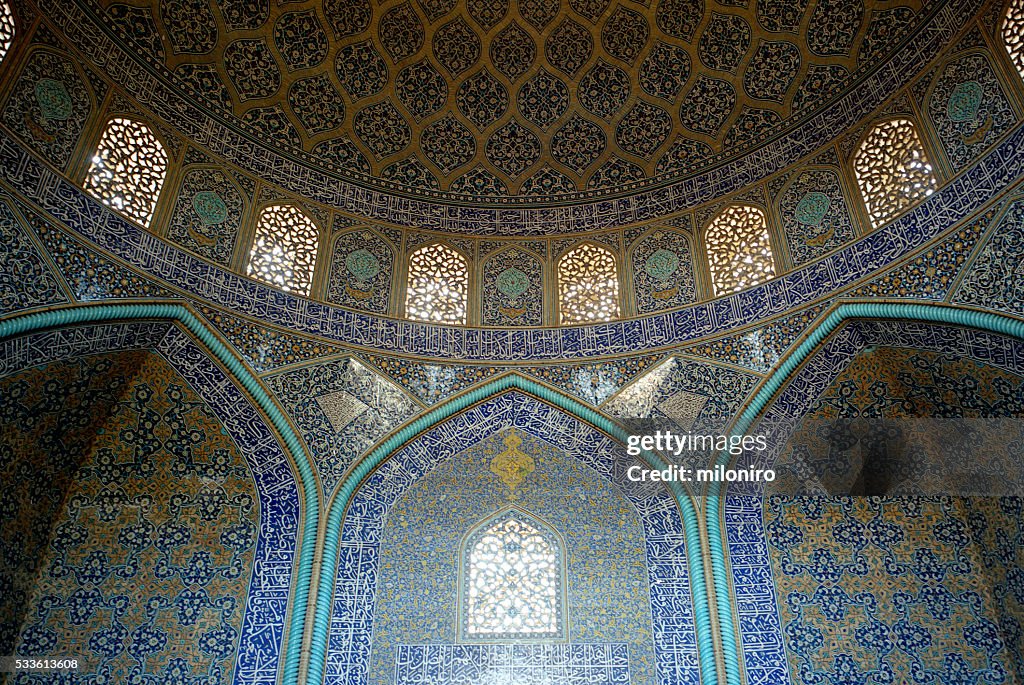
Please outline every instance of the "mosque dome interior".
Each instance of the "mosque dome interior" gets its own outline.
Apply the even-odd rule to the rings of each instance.
[[[1024,0],[0,0],[0,685],[1024,685]]]

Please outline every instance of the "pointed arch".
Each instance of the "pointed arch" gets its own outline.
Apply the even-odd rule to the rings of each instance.
[[[628,250],[630,265],[627,272],[632,274],[632,286],[636,312],[640,314],[648,314],[693,303],[697,297],[697,284],[694,260],[694,241],[690,231],[666,226],[654,226],[638,236]]]
[[[391,300],[397,250],[394,243],[372,226],[357,226],[340,231],[331,241],[329,272],[327,279],[327,301],[355,309],[382,314],[388,314]]]
[[[908,117],[895,117],[876,122],[865,134],[859,145],[853,162],[856,179],[872,225],[877,228],[933,193],[937,186],[934,168],[917,129],[915,121]]]
[[[771,243],[767,215],[762,208],[748,204],[733,204],[723,208],[704,230],[704,243],[715,297],[725,295],[759,284],[776,276],[776,266]]]
[[[93,155],[82,187],[109,207],[149,228],[169,167],[169,159],[163,144],[149,125],[137,119],[117,114],[108,120]]]
[[[581,324],[606,321],[619,318],[621,312],[619,278],[619,263],[614,251],[603,245],[589,240],[578,243],[564,252],[557,262],[556,271],[558,287],[558,303],[559,323],[563,325]]]
[[[290,609],[282,607],[271,610],[287,615],[282,638],[280,666],[283,682],[292,685],[298,681],[302,639],[309,602],[310,583],[320,520],[320,489],[314,468],[295,430],[257,377],[247,366],[188,306],[173,301],[143,304],[126,303],[94,305],[76,305],[18,314],[0,320],[0,342],[22,335],[55,329],[57,333],[77,326],[160,321],[177,323],[200,344],[198,356],[208,355],[220,366],[215,370],[202,370],[207,382],[217,374],[223,374],[228,385],[244,390],[243,397],[253,402],[282,441],[284,451],[298,475],[299,520],[295,523],[300,531],[295,564],[283,567],[280,573],[294,574],[294,580],[264,595],[268,598],[286,597],[291,584]],[[73,334],[55,339],[50,345],[28,345],[25,350],[46,350],[76,339]],[[191,350],[179,344],[174,349],[189,361],[196,359]],[[126,334],[122,338],[130,342],[141,338],[134,334]],[[274,470],[265,470],[266,478],[280,477]],[[253,625],[260,641],[264,625]],[[237,405],[221,402],[222,390],[217,404],[229,408]],[[240,418],[239,429],[248,431],[245,420]],[[266,437],[271,442],[276,439],[273,432]],[[262,647],[252,653],[262,653]]]
[[[434,241],[416,249],[409,254],[408,261],[405,306],[405,316],[413,320],[447,324],[467,324],[469,284],[469,259],[459,250],[443,241]]]
[[[800,344],[781,361],[774,372],[764,379],[730,430],[730,436],[741,436],[757,422],[765,418],[772,402],[811,357],[821,349],[843,325],[852,320],[863,319],[933,323],[972,329],[1024,341],[1024,320],[1000,314],[963,308],[951,305],[866,302],[845,302],[837,305],[828,313],[819,318]],[[735,619],[736,611],[731,566],[724,555],[728,545],[726,541],[727,509],[723,504],[728,484],[713,483],[706,492],[704,516],[708,537],[709,551],[722,553],[722,566],[716,566],[713,575],[715,600],[719,624],[722,629],[723,656],[728,685],[741,684],[739,635]],[[725,451],[719,454],[716,465],[727,466],[737,458]],[[986,349],[984,343],[979,343],[979,349]]]
[[[316,605],[309,650],[311,655],[305,676],[309,682],[321,682],[325,674],[335,580],[341,581],[339,570],[343,525],[349,515],[361,515],[349,510],[360,487],[375,475],[385,462],[405,445],[421,434],[459,414],[496,396],[516,391],[536,399],[588,424],[622,444],[628,442],[628,431],[601,413],[548,386],[513,372],[507,372],[490,381],[449,399],[411,421],[367,453],[350,471],[335,491],[328,506],[319,574],[316,581]],[[694,615],[698,666],[702,682],[718,683],[718,669],[715,659],[718,632],[713,618],[713,599],[708,593],[708,580],[705,571],[705,553],[709,556],[712,568],[726,568],[722,550],[706,552],[704,548],[699,516],[692,496],[681,483],[674,481],[665,484],[680,511]],[[639,458],[656,470],[668,467],[661,458],[647,450],[641,450]],[[345,560],[353,564],[363,563],[348,553]]]
[[[320,229],[314,220],[296,203],[277,203],[264,206],[258,215],[247,267],[247,275],[290,292],[309,295],[312,286],[320,238]]]
[[[561,639],[566,637],[565,542],[552,525],[522,508],[510,505],[488,516],[468,530],[460,543],[459,578],[458,636],[460,641]]]

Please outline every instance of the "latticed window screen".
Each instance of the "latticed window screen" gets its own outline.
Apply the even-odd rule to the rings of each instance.
[[[9,51],[13,41],[15,33],[15,24],[13,11],[9,3],[2,0],[0,0],[0,62],[4,59]]]
[[[558,263],[559,302],[560,320],[561,324],[571,324],[611,320],[619,315],[619,288],[615,258],[608,249],[589,243],[583,243],[566,253]]]
[[[259,216],[248,266],[248,275],[279,287],[285,290],[308,294],[311,286],[316,258],[319,232],[315,224],[297,207],[290,205],[273,205],[265,208]]]
[[[773,278],[776,274],[765,212],[755,207],[744,205],[735,205],[726,208],[709,226],[705,234],[705,240],[710,271],[715,294],[724,295],[744,289]]]
[[[1007,51],[1019,74],[1024,78],[1024,0],[1010,0],[1007,7],[1002,28],[1002,37]]]
[[[563,553],[557,536],[543,524],[517,510],[509,510],[482,524],[467,538],[464,549],[462,590],[463,594],[462,631],[465,639],[563,638],[563,586],[562,577]]]
[[[110,207],[146,226],[150,223],[157,200],[168,169],[168,158],[163,146],[147,125],[134,120],[123,118],[112,118],[103,133],[87,174],[84,185],[85,189]]]
[[[467,260],[454,249],[443,244],[437,243],[416,250],[409,258],[408,279],[406,301],[406,314],[409,319],[450,324],[464,324],[466,319],[469,272]]]
[[[875,126],[860,146],[854,163],[858,183],[873,225],[877,227],[932,193],[937,185],[933,170],[912,121],[904,119],[895,119],[882,122]]]

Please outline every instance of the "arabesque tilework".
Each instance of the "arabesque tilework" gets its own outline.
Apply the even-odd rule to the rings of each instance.
[[[246,463],[210,409],[163,358],[150,353],[133,376],[120,376],[116,402],[77,465],[65,465],[74,476],[59,508],[16,649],[21,656],[47,656],[75,644],[88,664],[80,673],[115,682],[145,681],[148,676],[186,680],[200,677],[211,683],[231,683],[259,526],[258,500]],[[56,391],[59,367],[37,373],[35,388],[27,377],[9,379],[30,403],[11,408],[22,415],[12,426],[36,418],[40,395]],[[18,684],[50,682],[51,675],[21,673],[12,680]],[[49,411],[50,435],[65,418]],[[94,372],[111,371],[101,358]],[[50,437],[44,429],[39,436],[43,442]],[[72,374],[69,383],[82,382]],[[47,379],[39,388],[39,375]]]
[[[414,534],[412,522],[426,515],[471,525],[474,517],[454,506],[431,512],[425,499],[412,497],[428,482],[445,489],[451,502],[464,502],[483,517],[505,501],[500,480],[478,463],[488,446],[500,438],[502,429],[514,428],[534,450],[537,474],[577,474],[561,492],[532,487],[527,474],[520,501],[549,513],[558,530],[570,541],[581,522],[569,524],[555,508],[559,501],[570,507],[585,506],[624,519],[621,538],[568,542],[595,547],[599,555],[623,545],[630,551],[622,558],[609,557],[609,573],[649,585],[651,626],[638,627],[653,637],[653,669],[647,647],[636,646],[629,654],[647,674],[640,682],[695,684],[699,681],[681,523],[675,503],[663,486],[631,483],[623,477],[632,460],[608,438],[571,417],[520,393],[509,392],[483,402],[431,429],[396,453],[365,481],[350,504],[341,533],[340,561],[335,584],[325,683],[373,683],[394,659],[393,653],[376,656],[375,631],[399,635],[403,625],[451,631],[438,616],[454,616],[455,597],[449,594],[454,588],[454,560],[442,552],[462,535],[458,526],[444,529],[444,539],[415,536],[427,557],[418,561],[407,548],[387,549],[389,542]],[[583,605],[575,615],[583,642],[610,639],[636,618],[622,617],[620,605],[599,599],[607,594],[636,593],[636,587],[597,582],[602,576],[572,579],[580,559],[569,557],[570,613],[574,583],[580,600],[598,603]],[[439,573],[408,581],[426,584],[415,600],[397,580],[424,562]],[[453,464],[468,464],[472,454],[477,464],[464,482],[452,472]],[[646,579],[630,560],[639,561],[635,547],[642,539],[646,549]],[[445,660],[431,666],[433,677],[441,678],[458,662]],[[412,613],[396,601],[406,597],[418,607]],[[596,494],[585,485],[596,479],[604,482]],[[598,493],[616,493],[602,503]],[[467,453],[465,445],[484,445]],[[439,655],[455,655],[455,651],[433,651]],[[531,678],[529,670],[516,675]],[[468,491],[460,495],[460,482]]]
[[[533,434],[511,428],[495,432],[468,448],[448,457],[414,483],[390,509],[380,537],[380,554],[369,683],[380,685],[390,682],[403,646],[426,642],[439,645],[476,641],[471,637],[457,635],[460,574],[458,561],[462,539],[474,526],[511,504],[546,522],[564,541],[567,618],[570,644],[625,643],[631,683],[654,682],[653,639],[645,555],[645,532],[634,504],[612,483],[583,462],[579,452],[566,452]],[[511,429],[523,441],[519,448],[534,467],[513,490],[492,469],[493,460],[504,451]],[[449,655],[444,661],[453,663],[450,683],[466,678],[457,673],[480,661],[480,656],[463,662]],[[509,674],[517,681],[525,677],[537,682],[527,668]],[[482,679],[496,676],[489,667],[477,674]],[[590,666],[605,666],[600,660]]]
[[[65,368],[74,368],[75,360],[88,356],[140,350],[156,350],[142,361],[155,366],[165,381],[163,401],[167,404],[148,407],[160,384],[154,380],[155,389],[140,388],[142,400],[121,397],[138,421],[123,431],[99,434],[111,449],[93,454],[90,468],[107,469],[86,482],[102,496],[97,507],[63,509],[67,516],[94,518],[106,512],[138,522],[126,525],[136,533],[112,542],[107,552],[102,544],[87,559],[77,553],[85,546],[95,545],[95,537],[83,539],[68,518],[69,537],[65,551],[51,547],[47,561],[70,560],[80,572],[73,580],[56,570],[55,582],[69,593],[64,601],[72,612],[80,605],[102,611],[121,611],[123,593],[101,599],[106,608],[97,605],[99,583],[114,583],[130,572],[152,574],[164,567],[171,574],[158,581],[180,589],[153,596],[158,605],[183,591],[195,600],[181,620],[168,618],[171,626],[184,621],[186,630],[201,627],[211,640],[198,648],[195,665],[168,664],[167,677],[184,675],[183,669],[202,666],[204,674],[226,682],[227,673],[233,673],[230,683],[276,683],[299,529],[299,498],[293,469],[267,423],[223,371],[182,329],[158,321],[80,326],[9,338],[0,344],[0,378],[42,365],[67,362]],[[146,524],[146,513],[153,510],[146,498],[129,503],[116,479],[131,481],[132,487],[147,488],[146,474],[160,466],[170,479],[196,479],[214,492],[226,467],[234,479],[244,472],[247,483],[238,482],[242,498],[228,501],[199,497],[203,486],[188,486],[184,496],[168,498],[182,524],[198,517],[194,533],[187,527],[168,530],[170,547]],[[97,638],[91,654],[83,654],[96,669],[108,654],[113,668],[143,667],[150,654],[140,642],[138,656],[127,642],[118,647],[115,623],[92,634]],[[215,610],[204,609],[202,586],[212,582],[223,585],[229,575],[229,593],[234,598]],[[40,629],[22,633],[22,643],[39,647],[59,638],[46,626],[51,619],[35,616]],[[244,570],[236,560],[226,565],[200,548],[228,550],[228,558],[234,558],[233,547],[245,543]],[[133,603],[140,637],[157,618]],[[192,608],[227,621],[221,629],[205,620],[190,627]],[[205,529],[205,542],[195,549],[195,557],[177,553],[183,544]],[[225,466],[223,453],[202,447],[211,440],[245,459]],[[204,527],[202,516],[226,517],[224,529]],[[221,537],[231,526],[243,526],[253,538]],[[154,441],[152,429],[166,425],[168,440]],[[160,639],[148,644],[168,658]],[[145,568],[134,561],[140,554],[151,557]],[[66,615],[66,609],[54,608],[53,622]],[[192,431],[193,415],[205,418]],[[152,609],[169,618],[167,607]],[[101,645],[103,634],[115,640]],[[81,613],[84,621],[101,621]]]

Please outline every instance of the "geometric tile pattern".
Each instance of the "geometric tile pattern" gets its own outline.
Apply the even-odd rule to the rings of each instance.
[[[877,682],[913,672],[924,682],[1003,682],[1009,677],[1010,655],[1001,636],[993,595],[985,589],[983,565],[972,543],[968,521],[970,501],[947,498],[794,498],[772,497],[765,502],[765,519],[774,575],[783,602],[780,607],[791,657],[789,664],[794,682],[811,682],[812,677],[834,682]]]
[[[463,5],[452,2],[390,2],[380,5],[358,0],[336,0],[337,8],[321,17],[313,0],[305,0],[277,19],[242,37],[218,23],[204,2],[177,3],[173,26],[202,26],[184,50],[176,33],[149,35],[149,46],[135,44],[127,21],[113,25],[119,40],[155,68],[188,65],[192,70],[224,64],[230,86],[210,79],[208,99],[225,101],[249,134],[273,146],[311,150],[336,138],[353,142],[370,163],[372,176],[399,159],[414,160],[430,168],[446,191],[461,174],[448,161],[435,166],[437,143],[428,133],[432,124],[451,118],[463,130],[476,132],[456,166],[470,168],[493,160],[504,194],[515,195],[524,181],[541,171],[551,151],[540,146],[546,104],[525,91],[525,74],[538,67],[565,80],[570,96],[556,106],[565,113],[605,123],[616,134],[601,142],[601,157],[631,153],[642,160],[639,177],[654,176],[667,139],[682,136],[704,144],[707,151],[722,149],[724,133],[743,111],[763,111],[772,125],[788,116],[787,96],[796,91],[801,64],[821,67],[835,62],[855,72],[858,56],[857,28],[867,24],[868,11],[860,3],[831,12],[817,4],[824,17],[843,19],[811,25],[798,41],[751,41],[754,12],[737,6],[709,8],[704,3],[661,0],[646,8],[581,0],[542,10],[540,4],[479,0]],[[646,100],[647,91],[664,101],[686,93],[687,111],[715,111],[722,102],[713,89],[702,88],[692,71],[730,77],[746,58],[750,64],[730,106],[714,113],[719,125],[713,130],[687,131],[674,106],[669,112]],[[323,76],[318,97],[304,96],[322,64],[335,65],[351,106],[321,104],[340,100]],[[487,152],[502,146],[513,130],[519,153],[532,143],[537,149],[521,160],[503,160]],[[600,165],[592,162],[573,170],[574,191],[583,191]],[[150,8],[135,8],[137,25],[162,14],[163,3],[152,0]],[[887,52],[886,32],[873,34],[870,48],[875,55]],[[364,179],[362,164],[340,168],[341,172]],[[629,107],[622,106],[640,84],[644,94]],[[905,6],[907,25],[916,18],[914,8]],[[292,87],[282,75],[293,72],[298,77]],[[518,100],[522,121],[508,106]],[[361,99],[371,95],[385,100],[374,103]],[[401,182],[414,185],[418,179],[408,175]],[[202,33],[202,50],[192,46]],[[359,18],[343,21],[335,12]],[[277,118],[258,115],[270,111],[280,113]],[[755,108],[769,102],[770,111]]]

